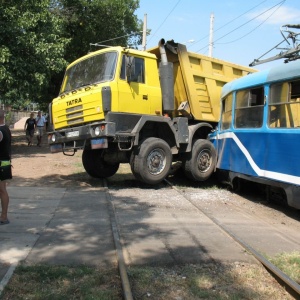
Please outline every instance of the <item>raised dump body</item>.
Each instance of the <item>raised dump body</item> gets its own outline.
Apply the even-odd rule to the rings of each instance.
[[[145,51],[141,51],[119,47],[108,48],[91,53],[75,61],[67,68],[59,96],[50,103],[49,112],[53,132],[49,132],[48,139],[52,152],[63,151],[64,154],[82,149],[83,153],[82,159],[84,168],[91,176],[99,178],[112,176],[117,172],[120,163],[129,163],[136,178],[150,184],[160,183],[168,174],[173,161],[181,161],[185,175],[194,180],[206,180],[215,169],[215,151],[210,142],[206,140],[208,134],[217,123],[220,112],[220,95],[222,86],[232,80],[254,71],[250,68],[236,65],[187,51],[185,46],[172,41],[166,43],[162,40],[158,47]]]
[[[188,52],[185,45],[179,44],[170,41],[165,44],[166,53],[168,61],[173,64],[174,76],[174,90],[175,112],[176,116],[182,115],[191,116],[196,120],[210,122],[218,122],[220,115],[220,98],[222,87],[227,83],[233,80],[244,76],[255,71],[254,69],[214,58],[192,52]],[[159,47],[147,50],[149,52],[155,54],[158,59],[159,64],[161,57]]]

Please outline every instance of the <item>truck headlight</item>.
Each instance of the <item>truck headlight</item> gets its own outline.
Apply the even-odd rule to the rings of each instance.
[[[100,135],[100,131],[101,131],[100,127],[97,126],[95,129],[95,135],[98,136]]]
[[[51,138],[51,141],[54,142],[56,141],[56,137],[54,133]]]

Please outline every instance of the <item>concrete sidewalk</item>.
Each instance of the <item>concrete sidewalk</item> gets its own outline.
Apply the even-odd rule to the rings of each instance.
[[[203,211],[213,212],[215,217],[237,234],[265,253],[284,249],[285,251],[299,249],[299,232],[277,230],[274,226],[242,210],[240,211],[227,204],[220,202],[218,198],[229,200],[231,193],[224,191],[186,190],[185,194],[193,200],[194,204],[173,189],[168,188],[131,187],[106,189],[102,188],[81,188],[23,187],[8,186],[10,198],[9,214],[10,224],[0,226],[0,294],[12,276],[17,265],[24,260],[26,264],[81,265],[86,265],[107,268],[117,267],[117,260],[110,219],[110,213],[113,208],[123,250],[123,254],[126,265],[169,266],[188,264],[200,264],[210,263],[225,264],[230,263],[237,267],[240,263],[258,264],[257,260],[215,224]],[[196,207],[202,207],[202,211]]]
[[[0,289],[6,280],[3,276],[9,277],[18,263],[26,259],[26,263],[48,263],[69,265],[81,264],[102,266],[116,266],[115,248],[113,242],[105,192],[93,189],[74,189],[38,187],[17,187],[9,186],[8,191],[10,196],[9,215],[10,224],[0,226]]]

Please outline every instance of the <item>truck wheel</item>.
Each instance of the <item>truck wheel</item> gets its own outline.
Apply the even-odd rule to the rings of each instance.
[[[135,169],[135,162],[137,158],[138,155],[133,152],[132,151],[130,158],[130,165],[132,173],[137,180],[142,181],[142,179]]]
[[[214,170],[216,162],[216,153],[215,149],[212,144],[212,143],[207,140],[200,140],[202,139],[196,141],[193,145],[191,152],[186,154],[183,163],[183,168],[186,176],[191,179],[197,181],[205,181],[210,177]]]
[[[82,162],[84,167],[86,171],[91,177],[98,178],[104,178],[113,176],[118,170],[119,168],[119,163],[111,164],[105,162],[102,156],[103,151],[102,149],[94,150],[89,149],[85,149],[83,152],[82,157]]]
[[[172,160],[172,155],[171,150],[168,144],[163,140],[156,138],[151,137],[145,140],[141,145],[138,154],[133,153],[130,162],[131,168],[134,176],[139,180],[146,183],[151,184],[156,184],[161,182],[168,174],[171,166]]]

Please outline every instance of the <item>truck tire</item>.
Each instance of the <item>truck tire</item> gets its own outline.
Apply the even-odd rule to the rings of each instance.
[[[191,179],[197,181],[204,181],[208,179],[214,171],[215,166],[216,162],[216,152],[214,147],[212,143],[207,140],[201,139],[194,142],[192,149],[192,151],[186,154],[183,160],[183,168],[186,176]]]
[[[133,153],[130,160],[130,163],[133,175],[139,180],[148,184],[152,184],[152,185],[160,183],[168,174],[171,166],[172,160],[172,155],[171,150],[169,146],[164,140],[157,138],[150,137],[143,141],[141,145],[137,154]]]
[[[86,172],[92,177],[97,178],[104,178],[113,176],[118,170],[119,168],[119,163],[111,164],[105,162],[102,156],[102,154],[103,150],[101,149],[94,150],[88,149],[84,149],[82,156],[82,162]]]
[[[138,155],[133,152],[132,151],[130,158],[130,165],[132,173],[137,180],[142,181],[142,178],[138,175],[140,174],[136,172],[135,167],[135,162],[137,158]]]

